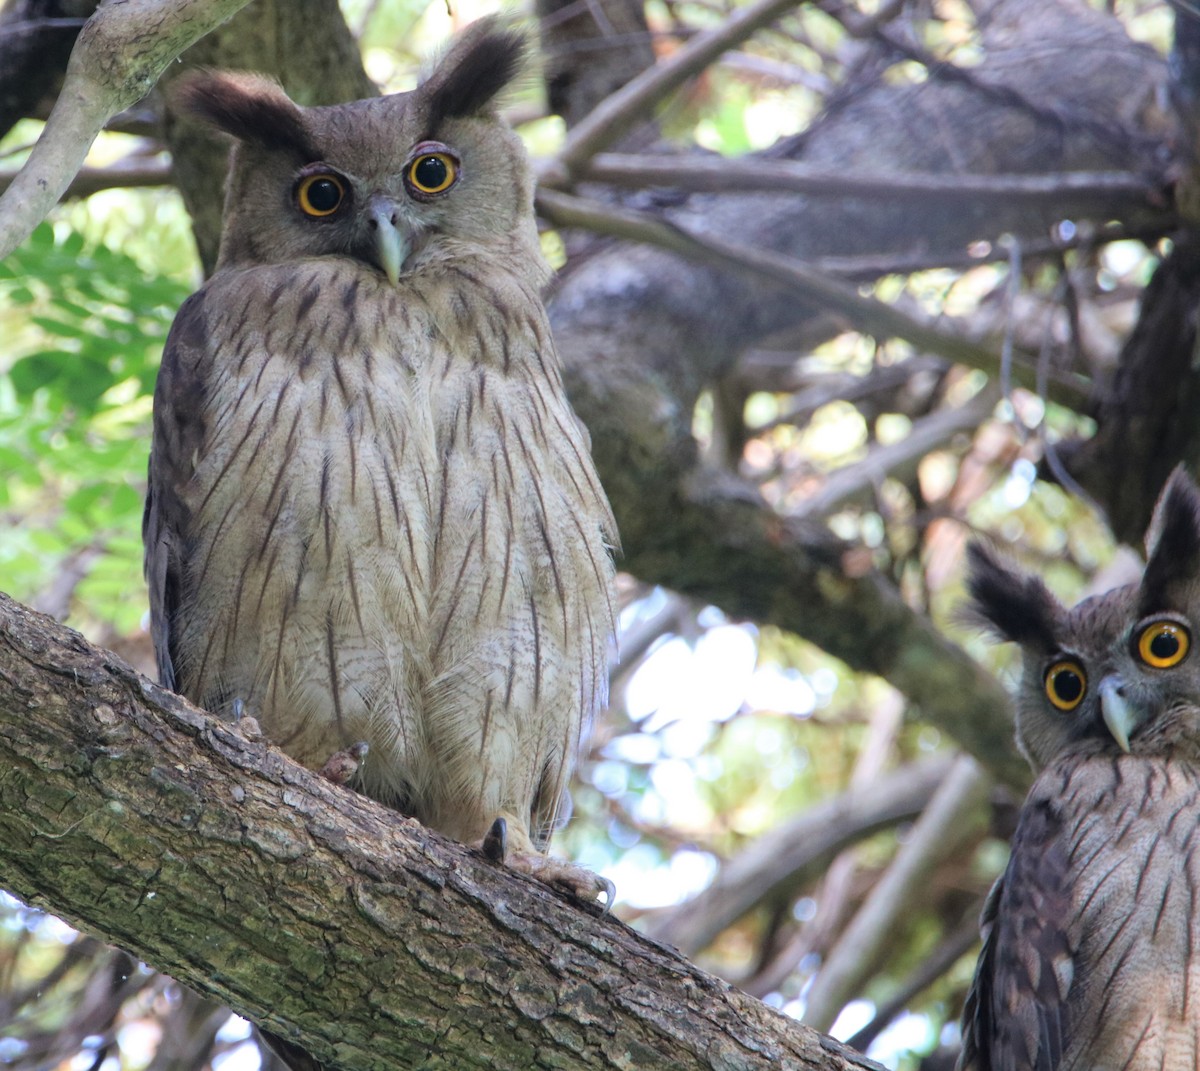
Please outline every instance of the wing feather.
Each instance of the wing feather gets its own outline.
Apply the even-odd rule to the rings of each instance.
[[[984,940],[977,971],[964,1008],[963,1050],[958,1067],[985,1071],[1052,1071],[1059,1067],[1072,1030],[1069,1000],[1079,937],[1071,932],[1070,860],[1064,839],[1062,814],[1051,799],[1027,802],[1015,835],[1008,867],[990,894],[980,922]]]
[[[179,611],[184,587],[183,564],[189,512],[181,492],[194,473],[195,460],[204,445],[205,431],[203,420],[205,381],[204,372],[209,361],[205,290],[200,290],[181,306],[168,336],[155,391],[153,433],[148,473],[148,489],[143,518],[144,570],[149,590],[151,636],[155,650],[160,683],[173,690],[177,687],[178,652],[173,627]]]

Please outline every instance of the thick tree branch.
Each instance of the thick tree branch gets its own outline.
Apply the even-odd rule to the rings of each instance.
[[[64,85],[39,141],[21,171],[0,198],[0,260],[20,245],[53,207],[79,170],[95,137],[112,116],[137,102],[153,87],[163,70],[186,48],[245,5],[248,0],[123,0],[123,3],[103,2],[81,31],[73,49]]]
[[[416,1066],[434,1055],[455,1068],[824,1069],[867,1068],[875,1065],[767,1008],[608,917],[599,917],[356,794],[333,785],[152,684],[70,631],[0,595],[0,883],[302,1044],[318,1058],[350,1071]]]

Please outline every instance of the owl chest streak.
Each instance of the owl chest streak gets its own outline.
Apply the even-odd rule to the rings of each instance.
[[[1067,816],[1066,843],[1073,922],[1067,941],[1075,950],[1066,1019],[1070,1038],[1063,1068],[1194,1069],[1200,1065],[1200,868],[1200,784],[1191,765],[1125,757],[1096,759],[1062,779],[1059,799]]]
[[[184,622],[187,690],[215,709],[240,698],[272,739],[309,766],[357,738],[369,741],[366,790],[384,799],[421,800],[431,793],[421,780],[438,779],[443,795],[483,794],[480,778],[498,780],[500,795],[479,808],[528,807],[544,771],[554,780],[571,760],[582,720],[595,704],[605,636],[587,624],[607,597],[589,547],[547,533],[570,531],[576,486],[584,484],[543,436],[565,403],[549,388],[477,359],[457,353],[430,332],[408,332],[426,341],[411,348],[382,337],[328,354],[230,350],[210,392],[208,446],[188,489],[192,511],[189,621]],[[572,579],[563,607],[552,606],[547,594],[564,575]],[[517,755],[528,769],[527,784],[511,785]],[[436,801],[413,809],[423,818],[447,808]],[[567,667],[553,678],[544,668]]]

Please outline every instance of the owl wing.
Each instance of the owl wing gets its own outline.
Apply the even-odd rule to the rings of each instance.
[[[984,942],[976,974],[964,1008],[963,1047],[958,1068],[979,1071],[1053,1071],[1059,1066],[1071,1032],[1069,997],[1078,938],[1070,929],[1075,913],[1071,904],[1068,848],[1065,843],[1063,815],[1052,799],[1027,802],[1014,837],[1009,865],[990,893],[981,921]]]
[[[143,518],[144,570],[149,590],[151,635],[156,654],[159,682],[169,689],[176,690],[177,653],[171,629],[182,599],[184,583],[182,552],[190,513],[181,493],[194,471],[194,461],[203,446],[205,431],[202,418],[204,398],[204,370],[209,362],[205,291],[201,289],[181,306],[167,339],[155,392],[152,442],[148,473],[148,488]]]

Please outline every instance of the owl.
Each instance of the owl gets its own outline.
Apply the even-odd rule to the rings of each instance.
[[[590,457],[590,439],[570,408],[540,293],[549,276],[534,221],[532,172],[520,141],[496,115],[496,97],[520,71],[525,40],[510,26],[487,20],[473,25],[415,91],[328,107],[299,107],[265,77],[197,72],[178,87],[175,104],[234,137],[219,259],[212,278],[181,307],[169,336],[155,392],[153,437],[143,529],[153,637],[161,682],[222,717],[252,716],[269,740],[314,769],[361,740],[368,748],[351,777],[354,787],[444,833],[583,898],[612,892],[607,881],[544,855],[587,725],[606,701],[608,652],[613,632],[613,518]]]
[[[1025,661],[1017,708],[1017,738],[1038,776],[1022,808],[1007,869],[992,891],[983,916],[984,945],[964,1013],[961,1067],[988,1071],[1103,1069],[1194,1071],[1200,1064],[1200,660],[1200,489],[1178,468],[1161,494],[1147,538],[1148,563],[1140,581],[1063,609],[1038,578],[1020,574],[979,544],[970,549],[969,589],[974,609],[1000,638],[1021,644]]]

